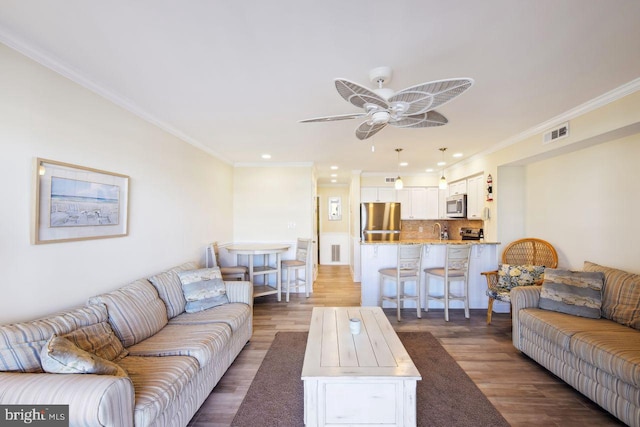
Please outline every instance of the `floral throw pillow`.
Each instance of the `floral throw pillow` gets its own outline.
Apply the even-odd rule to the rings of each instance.
[[[503,290],[509,290],[514,287],[521,286],[540,285],[544,279],[545,266],[531,265],[518,265],[502,264],[499,269],[498,274],[498,287]]]

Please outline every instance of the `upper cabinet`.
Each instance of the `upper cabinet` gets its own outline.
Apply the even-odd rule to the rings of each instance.
[[[479,175],[467,179],[467,219],[482,219],[482,211],[484,207],[484,187],[483,183],[484,179],[484,175]]]
[[[439,189],[438,187],[438,219],[446,219],[446,199],[448,196],[448,188],[446,189]]]
[[[440,215],[439,214],[439,191],[438,187],[427,187],[427,219],[439,219]]]
[[[397,201],[401,203],[401,219],[406,220],[438,219],[438,187],[409,187],[397,191]]]
[[[453,182],[448,185],[448,196],[463,194],[467,193],[467,180],[461,180],[459,181]]]
[[[396,202],[396,192],[395,188],[391,187],[361,187],[361,202]]]

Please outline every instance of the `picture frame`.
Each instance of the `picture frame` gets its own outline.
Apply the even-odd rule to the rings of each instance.
[[[341,198],[339,197],[328,197],[328,221],[338,221],[342,219]]]
[[[55,243],[128,236],[128,218],[129,176],[92,168],[36,157],[35,178],[35,217],[33,235],[35,244]]]

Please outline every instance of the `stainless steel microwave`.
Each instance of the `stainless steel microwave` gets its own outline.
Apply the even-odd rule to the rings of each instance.
[[[467,194],[460,194],[451,196],[446,199],[446,216],[450,218],[466,218],[467,214]]]

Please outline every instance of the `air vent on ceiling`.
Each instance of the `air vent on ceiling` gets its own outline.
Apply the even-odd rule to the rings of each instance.
[[[551,130],[544,133],[543,138],[543,143],[545,144],[559,139],[566,138],[569,134],[569,126],[567,122]]]
[[[386,177],[385,179],[385,183],[395,183],[396,179],[395,177]]]

